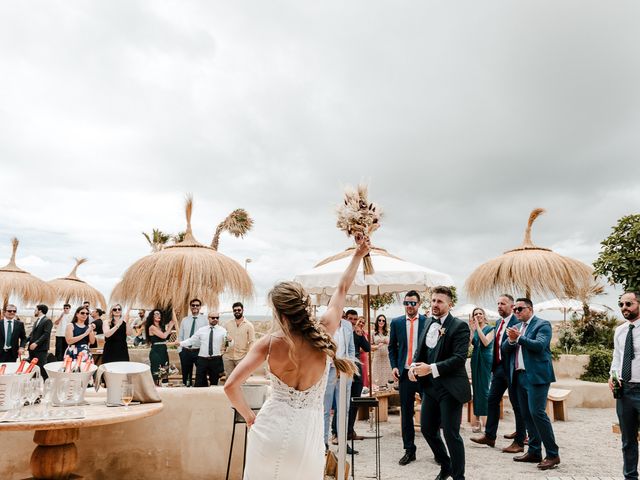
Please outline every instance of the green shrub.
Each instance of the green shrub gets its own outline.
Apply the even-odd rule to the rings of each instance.
[[[581,380],[594,382],[605,383],[608,381],[610,368],[613,354],[612,350],[600,348],[601,349],[596,349],[590,352],[590,357],[589,362],[583,374],[580,378]]]

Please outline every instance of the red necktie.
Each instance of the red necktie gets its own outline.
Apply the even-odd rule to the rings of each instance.
[[[408,352],[408,356],[406,364],[410,366],[413,360],[413,350],[414,328],[414,323],[416,319],[416,318],[409,319],[410,323],[410,330],[409,339]]]
[[[500,350],[500,337],[505,324],[505,320],[501,318],[501,323],[494,341],[494,362],[495,364],[499,363],[501,359]]]

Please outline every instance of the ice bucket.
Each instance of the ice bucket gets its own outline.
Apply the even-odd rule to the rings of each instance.
[[[85,403],[84,396],[90,379],[98,367],[92,364],[87,372],[68,373],[59,371],[64,365],[63,361],[48,363],[44,366],[50,379],[57,385],[60,380],[69,379],[67,390],[67,394],[65,399],[61,401],[58,399],[57,395],[53,395],[52,402],[52,406],[65,406]],[[79,396],[74,398],[74,393],[78,387],[81,390]]]
[[[263,384],[252,384],[246,383],[241,385],[241,389],[244,396],[250,408],[255,409],[261,408],[266,400],[267,395],[268,391],[268,386]]]
[[[0,364],[6,365],[5,374],[0,375],[0,411],[9,411],[12,407],[9,399],[13,386],[20,382],[24,382],[28,379],[39,373],[39,367],[36,366],[30,374],[24,374],[16,375],[17,368],[19,367],[19,363],[8,363],[0,362]]]
[[[145,364],[134,362],[112,362],[103,365],[104,369],[104,377],[107,388],[107,404],[121,404],[122,382],[131,382],[130,375],[150,372],[150,366]],[[136,391],[133,396],[136,397]]]

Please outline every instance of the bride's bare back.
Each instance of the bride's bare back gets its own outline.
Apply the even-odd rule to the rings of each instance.
[[[325,371],[327,356],[324,352],[315,348],[308,342],[303,340],[301,336],[292,336],[293,345],[293,358],[297,361],[297,366],[292,362],[289,353],[291,349],[290,345],[285,341],[282,334],[272,334],[269,340],[271,343],[268,361],[270,371],[283,382],[296,390],[303,391],[308,389],[319,382]]]

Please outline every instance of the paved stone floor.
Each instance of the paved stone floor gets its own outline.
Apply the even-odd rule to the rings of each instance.
[[[498,441],[495,448],[474,444],[468,440],[473,435],[469,424],[464,423],[460,433],[465,441],[466,461],[466,479],[471,480],[527,480],[531,479],[566,480],[622,479],[622,462],[620,436],[611,432],[611,426],[617,419],[614,409],[589,409],[571,408],[569,412],[569,422],[553,422],[556,440],[560,448],[561,463],[558,468],[547,472],[539,471],[534,464],[523,464],[512,461],[513,455],[501,453],[500,449],[511,442],[502,438],[502,434],[513,432],[514,426],[512,411],[506,410],[504,419],[500,424]],[[383,479],[433,479],[439,471],[428,446],[418,430],[416,433],[417,461],[405,466],[399,466],[397,462],[403,453],[399,419],[399,415],[390,415],[389,422],[381,423],[381,466]],[[375,470],[375,443],[373,438],[355,442],[359,454],[355,460],[355,479],[373,478]],[[368,422],[358,422],[356,430],[360,435],[371,436]]]

